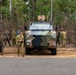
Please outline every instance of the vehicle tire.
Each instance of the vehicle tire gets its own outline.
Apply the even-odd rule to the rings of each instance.
[[[30,48],[26,48],[26,55],[29,55],[31,53],[31,49]]]
[[[54,55],[58,54],[57,53],[57,49],[56,48],[52,48],[51,50],[51,54]]]

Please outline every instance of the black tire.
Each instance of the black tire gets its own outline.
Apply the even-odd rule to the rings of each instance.
[[[30,48],[26,48],[26,55],[29,55],[31,53],[31,49]]]
[[[57,49],[56,48],[52,48],[51,50],[51,54],[54,55],[58,54],[57,53]]]

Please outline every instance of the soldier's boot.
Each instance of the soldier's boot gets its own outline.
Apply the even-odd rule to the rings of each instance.
[[[21,51],[22,57],[26,56],[25,55],[25,50],[23,48]]]

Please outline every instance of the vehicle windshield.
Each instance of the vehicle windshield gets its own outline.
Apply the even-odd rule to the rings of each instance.
[[[29,29],[32,31],[40,30],[38,31],[42,30],[47,31],[49,30],[53,30],[53,25],[50,25],[50,23],[32,23],[31,25],[30,23]]]

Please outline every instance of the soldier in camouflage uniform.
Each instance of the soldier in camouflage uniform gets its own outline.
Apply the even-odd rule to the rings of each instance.
[[[16,43],[18,50],[18,57],[20,53],[21,53],[23,57],[25,53],[24,48],[24,37],[22,32],[19,32],[21,33],[17,35],[16,38]]]
[[[9,33],[7,30],[5,33],[4,31],[4,37],[5,45],[7,45],[7,42],[9,46],[11,46]]]
[[[66,45],[66,36],[67,34],[65,30],[63,29],[61,32],[61,36],[60,36],[62,44],[62,47],[65,47]]]
[[[11,32],[11,36],[12,44],[14,47],[16,44],[16,32],[14,30]]]
[[[61,45],[60,44],[60,30],[57,30],[57,44]]]
[[[4,43],[3,45],[4,40],[3,36],[4,35],[0,34],[0,54],[3,55]]]

